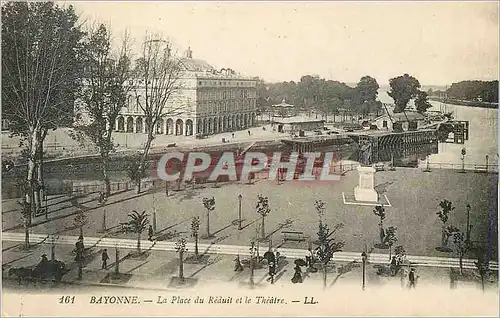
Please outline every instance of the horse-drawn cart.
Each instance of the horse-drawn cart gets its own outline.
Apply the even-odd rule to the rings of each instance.
[[[28,283],[31,281],[33,282],[48,281],[50,280],[57,283],[61,281],[63,276],[69,271],[66,267],[65,263],[57,260],[51,260],[43,264],[39,264],[35,266],[27,267],[12,268],[8,270],[9,277],[16,276],[18,282],[20,285],[23,280]]]

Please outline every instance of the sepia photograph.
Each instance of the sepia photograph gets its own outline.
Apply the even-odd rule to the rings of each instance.
[[[485,316],[498,317],[500,302],[498,284],[498,215],[499,3],[495,1],[1,1],[1,117],[2,317],[164,316]]]

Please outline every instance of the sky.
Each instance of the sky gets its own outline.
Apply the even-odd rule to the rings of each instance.
[[[299,81],[301,76],[309,74],[348,83],[357,83],[362,76],[369,75],[376,78],[381,86],[387,85],[390,78],[407,73],[417,78],[422,85],[446,85],[463,80],[488,80],[499,79],[499,2],[268,2],[184,2],[60,2],[60,4],[72,4],[85,22],[102,22],[110,26],[117,42],[126,29],[135,40],[136,46],[143,41],[146,32],[158,32],[171,39],[181,53],[190,45],[194,58],[203,59],[218,68],[231,68],[245,75],[258,76],[270,82],[285,81]]]

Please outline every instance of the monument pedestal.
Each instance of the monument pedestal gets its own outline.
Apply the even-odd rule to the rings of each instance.
[[[359,166],[357,169],[359,174],[359,184],[354,190],[355,201],[372,202],[378,202],[378,193],[374,189],[374,177],[375,169],[371,167],[363,167]]]

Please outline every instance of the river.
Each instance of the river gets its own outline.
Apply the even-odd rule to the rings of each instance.
[[[469,139],[463,144],[439,143],[437,154],[432,154],[429,158],[430,163],[461,164],[461,152],[462,148],[466,148],[465,164],[473,164],[482,165],[486,164],[486,155],[489,155],[489,164],[498,164],[498,109],[472,107],[448,104],[432,101],[430,102],[433,106],[430,110],[448,112],[452,112],[455,120],[469,121]],[[378,99],[384,103],[394,103],[393,99],[388,95],[386,90],[379,90]]]

